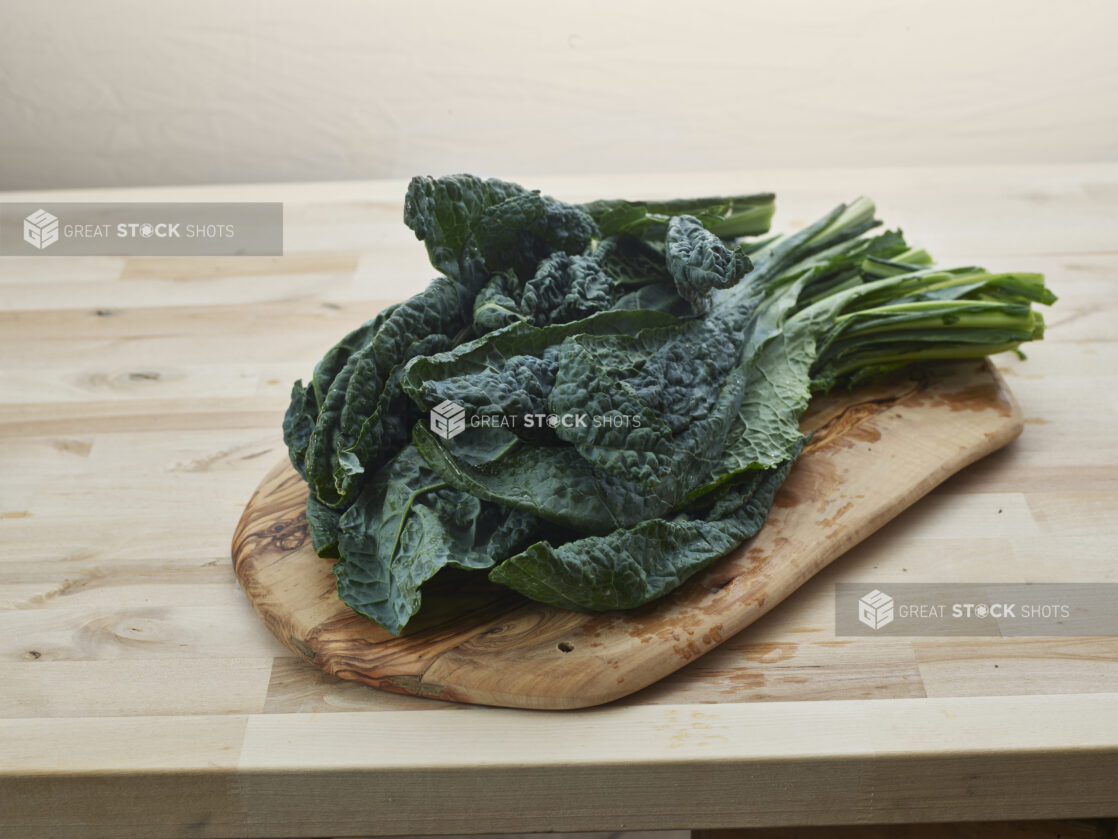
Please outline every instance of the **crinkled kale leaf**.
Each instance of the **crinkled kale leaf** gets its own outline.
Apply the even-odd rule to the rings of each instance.
[[[484,501],[448,485],[427,465],[414,446],[407,446],[368,483],[355,503],[340,517],[338,547],[343,559],[333,565],[340,597],[359,613],[371,618],[393,634],[400,634],[421,605],[421,586],[443,569],[487,570],[525,544],[539,528],[533,516]]]
[[[713,290],[733,287],[753,266],[749,258],[740,248],[730,249],[716,236],[706,229],[698,219],[692,216],[677,216],[669,221],[666,242],[666,257],[667,265],[679,292],[701,314],[709,311]]]
[[[979,268],[936,269],[926,251],[909,246],[899,231],[865,235],[879,223],[867,198],[841,205],[799,232],[766,237],[773,210],[772,194],[658,201],[604,200],[572,205],[500,180],[454,175],[412,179],[405,200],[404,221],[424,244],[438,276],[426,290],[358,327],[327,352],[306,383],[296,381],[282,427],[292,463],[308,483],[307,520],[313,547],[333,564],[340,598],[394,634],[404,632],[421,607],[423,585],[446,569],[478,573],[544,603],[579,610],[629,609],[657,599],[755,534],[802,447],[799,421],[812,393],[872,378],[918,360],[983,356],[1043,337],[1043,320],[1031,304],[1055,302],[1039,274],[990,274]],[[468,422],[452,434],[430,430],[428,411],[451,402]]]
[[[619,528],[603,536],[589,536],[554,546],[544,540],[536,543],[492,569],[490,579],[515,589],[537,601],[572,610],[597,611],[635,608],[668,594],[701,569],[729,553],[760,530],[767,516],[776,492],[783,483],[799,450],[799,443],[792,456],[777,468],[754,472],[701,513],[681,512],[669,518],[650,518],[628,528]]]
[[[488,271],[512,270],[522,278],[532,277],[541,259],[555,253],[576,255],[584,252],[598,232],[595,222],[583,209],[542,196],[539,192],[530,192],[507,199],[486,209],[478,221],[475,234],[480,253]]]

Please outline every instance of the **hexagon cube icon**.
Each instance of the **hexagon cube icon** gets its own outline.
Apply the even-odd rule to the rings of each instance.
[[[58,228],[58,218],[45,210],[40,209],[25,218],[23,230],[23,237],[26,242],[39,249],[43,249],[57,241],[59,237]]]
[[[859,599],[858,606],[858,613],[859,621],[873,629],[878,629],[892,622],[894,618],[894,602],[893,598],[879,590],[875,589]]]
[[[447,400],[431,409],[430,418],[430,427],[433,432],[444,439],[450,439],[465,430],[465,408],[449,400]]]

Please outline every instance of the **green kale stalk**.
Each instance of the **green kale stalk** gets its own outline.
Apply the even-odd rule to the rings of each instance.
[[[773,210],[772,194],[655,202],[612,200],[573,206],[501,181],[462,176],[412,179],[405,202],[405,221],[425,244],[440,276],[422,293],[359,327],[322,358],[307,386],[297,381],[283,428],[293,463],[311,486],[306,513],[315,550],[333,559],[340,598],[397,635],[421,607],[421,586],[444,568],[472,569],[537,601],[580,610],[629,609],[659,598],[757,532],[804,442],[798,423],[813,393],[860,383],[917,361],[982,357],[1043,337],[1043,320],[1031,304],[1055,302],[1039,274],[992,274],[978,268],[939,269],[897,231],[875,232],[874,204],[862,197],[792,234],[766,237]],[[448,406],[471,420],[461,432],[436,434],[427,413]]]

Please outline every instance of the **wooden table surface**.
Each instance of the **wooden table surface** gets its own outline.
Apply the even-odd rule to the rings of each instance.
[[[1087,166],[739,172],[647,177],[516,178],[564,199],[776,190],[778,230],[800,225],[862,192],[876,199],[880,216],[946,263],[1042,271],[1061,300],[1049,313],[1047,340],[1028,349],[1029,360],[996,359],[1023,408],[1027,430],[1014,444],[954,477],[839,560],[758,623],[667,679],[612,706],[575,712],[530,712],[463,706],[383,693],[325,676],[291,655],[260,623],[235,582],[228,551],[237,517],[263,474],[284,455],[279,426],[291,386],[343,332],[422,287],[432,275],[422,247],[400,221],[405,181],[6,194],[0,200],[279,200],[285,203],[285,256],[272,258],[0,258],[0,777],[0,836],[299,836],[718,827],[1113,815],[1118,813],[1118,638],[834,638],[833,598],[836,581],[1118,581],[1118,243],[1118,165]],[[815,701],[795,701],[808,683]]]

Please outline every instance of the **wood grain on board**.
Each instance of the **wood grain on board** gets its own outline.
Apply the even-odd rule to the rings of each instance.
[[[1016,403],[991,365],[984,360],[938,365],[880,386],[816,399],[802,423],[814,436],[776,497],[764,530],[729,556],[712,564],[666,598],[633,611],[583,614],[535,603],[484,581],[429,594],[414,627],[397,639],[338,600],[330,560],[319,558],[310,546],[304,511],[307,487],[289,463],[283,461],[269,472],[250,501],[235,533],[232,552],[236,573],[253,606],[277,638],[301,656],[328,673],[390,691],[469,703],[530,708],[577,708],[609,702],[655,682],[705,654],[773,608],[818,571],[956,471],[1011,441],[1024,427]]]

